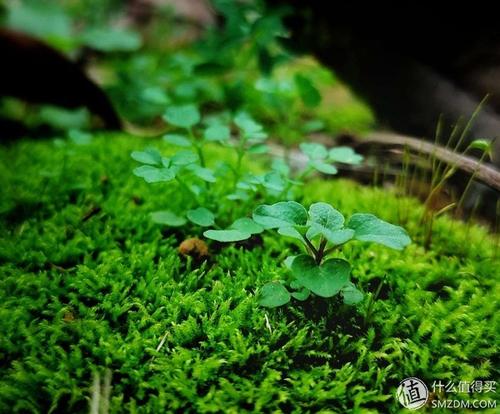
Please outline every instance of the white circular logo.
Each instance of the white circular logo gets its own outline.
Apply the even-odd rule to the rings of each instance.
[[[426,404],[428,400],[429,392],[427,387],[425,383],[421,380],[415,377],[411,377],[405,379],[401,381],[397,389],[396,395],[400,403],[406,408],[413,410],[419,409]]]

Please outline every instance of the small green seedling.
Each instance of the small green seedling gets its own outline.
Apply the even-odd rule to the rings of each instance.
[[[308,253],[288,258],[284,264],[290,269],[294,279],[289,285],[291,293],[283,283],[274,281],[267,284],[261,289],[259,302],[261,306],[272,307],[281,306],[289,302],[292,297],[303,302],[312,294],[327,298],[332,297],[340,293],[345,304],[352,305],[357,304],[363,299],[363,295],[350,280],[351,265],[348,261],[338,258],[327,258],[331,253],[347,242],[353,240],[375,242],[394,249],[401,250],[412,241],[404,229],[384,221],[371,214],[353,214],[346,223],[343,215],[329,204],[321,202],[312,204],[308,212],[299,202],[287,201],[269,205],[262,205],[256,208],[253,214],[253,221],[265,229],[277,229],[279,234],[295,238],[301,241]]]

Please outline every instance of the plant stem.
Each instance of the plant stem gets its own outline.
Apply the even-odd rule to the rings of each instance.
[[[302,235],[302,237],[307,246],[307,247],[311,250],[316,260],[318,256],[318,251],[315,247],[307,237],[306,235]]]
[[[324,237],[321,237],[320,245],[319,246],[318,253],[316,257],[316,261],[318,265],[320,264],[325,254],[324,254],[327,241]]]
[[[203,168],[204,167],[206,166],[205,159],[202,149],[202,147],[196,138],[191,127],[190,129],[189,127],[188,131],[190,139],[192,142],[196,150],[200,160],[200,164]]]
[[[178,176],[176,176],[176,180],[184,191],[188,196],[189,197],[193,197],[198,204],[199,202],[198,197],[196,193],[194,193],[190,187]]]

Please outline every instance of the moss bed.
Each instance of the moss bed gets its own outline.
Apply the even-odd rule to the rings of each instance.
[[[430,384],[435,380],[498,379],[499,284],[498,241],[483,228],[442,217],[436,221],[430,249],[423,248],[422,206],[416,201],[395,196],[389,190],[365,187],[346,180],[317,181],[304,187],[304,204],[325,200],[344,213],[369,212],[406,227],[414,242],[401,252],[363,243],[351,243],[341,252],[353,265],[352,279],[367,294],[363,303],[355,308],[342,305],[336,300],[315,299],[276,309],[259,308],[256,298],[258,288],[268,281],[287,276],[282,260],[300,249],[291,239],[279,238],[269,231],[256,245],[210,245],[211,257],[202,265],[178,255],[178,246],[184,237],[197,235],[152,224],[147,213],[163,208],[181,209],[174,186],[164,184],[148,185],[130,173],[135,165],[129,154],[150,144],[138,138],[122,135],[96,136],[89,145],[55,145],[53,141],[22,141],[0,149],[0,412],[88,412],[94,378],[111,373],[110,412],[399,412],[400,407],[394,396],[398,382],[413,375]],[[385,281],[369,312],[370,297],[385,277]],[[165,143],[153,142],[158,148],[169,151]],[[480,393],[477,398],[494,397]]]

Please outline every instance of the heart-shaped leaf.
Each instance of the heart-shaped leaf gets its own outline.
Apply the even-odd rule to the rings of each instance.
[[[187,221],[185,218],[177,215],[171,211],[167,210],[162,211],[158,211],[150,213],[151,219],[154,223],[167,225],[172,227],[176,227],[183,226]]]
[[[293,201],[288,201],[284,202],[279,202],[272,205],[261,205],[256,208],[253,213],[253,220],[264,227],[264,228],[269,229],[283,227],[288,227],[298,225],[305,225],[307,221],[307,212],[301,204]]]
[[[299,146],[301,150],[309,159],[314,160],[320,160],[325,159],[328,155],[328,151],[324,145],[317,143],[303,143]]]
[[[149,165],[144,165],[133,170],[134,175],[141,177],[148,183],[163,182],[171,181],[175,178],[176,174],[174,169],[170,168],[159,168]]]
[[[172,106],[167,109],[164,115],[164,119],[171,125],[183,128],[188,129],[200,122],[201,117],[199,111],[195,105],[182,105],[178,106]]]
[[[354,239],[364,241],[370,241],[378,243],[394,249],[400,250],[411,243],[411,239],[403,228],[386,222],[371,214],[354,214],[350,219],[346,226],[354,230]]]
[[[224,141],[229,140],[230,136],[230,131],[229,127],[223,125],[217,124],[210,126],[204,131],[204,139],[208,141]]]
[[[363,160],[363,156],[356,153],[353,149],[349,147],[342,146],[330,149],[328,159],[334,162],[340,162],[346,164],[351,164],[355,165],[360,164]]]
[[[203,180],[207,182],[212,182],[210,183],[216,182],[216,178],[212,170],[208,168],[202,167],[200,165],[196,164],[192,164],[188,166],[188,169],[192,171],[196,176]]]
[[[230,227],[230,229],[233,229],[252,234],[258,234],[263,232],[264,228],[260,225],[254,222],[251,218],[245,217],[243,218],[237,219]]]
[[[349,240],[353,237],[354,231],[351,229],[343,229],[344,222],[344,218],[342,214],[327,203],[319,202],[311,205],[309,211],[309,219],[308,224],[311,226],[307,232],[307,238],[312,239],[319,235],[324,236],[329,242],[335,245],[342,244]]]
[[[348,305],[354,305],[360,303],[363,299],[364,296],[362,292],[358,290],[352,282],[348,282],[346,286],[342,288],[341,293],[341,294],[343,298],[343,302]]]
[[[310,290],[317,295],[323,297],[331,297],[338,293],[346,284],[349,280],[349,276],[351,268],[349,263],[342,259],[330,259],[318,266],[310,255],[299,255],[294,260],[292,264],[292,272],[295,277],[302,285]]]
[[[215,217],[213,213],[209,210],[203,207],[198,208],[193,210],[189,210],[187,213],[187,218],[193,223],[203,227],[208,227],[214,224]]]
[[[223,242],[235,242],[245,240],[251,237],[250,233],[238,230],[232,229],[226,230],[208,230],[203,233],[205,237],[216,241]]]
[[[260,289],[258,304],[262,306],[271,308],[278,307],[284,305],[289,302],[291,298],[290,294],[287,290],[281,283],[277,282],[269,282]]]
[[[324,174],[333,175],[337,174],[338,170],[335,166],[324,162],[320,160],[312,160],[310,163],[311,166],[318,171]]]
[[[155,165],[160,165],[162,160],[161,154],[156,150],[154,149],[147,149],[143,151],[135,151],[131,153],[131,157],[135,160],[139,162],[144,164]]]
[[[186,137],[182,135],[178,134],[167,134],[163,136],[163,140],[166,142],[170,143],[170,144],[182,147],[189,147],[192,145],[189,139]]]
[[[330,204],[322,202],[318,202],[311,205],[309,209],[309,224],[315,223],[322,228],[332,231],[337,230],[342,228],[345,220],[343,215],[337,210],[333,208]]]
[[[171,163],[175,165],[187,165],[198,162],[198,155],[192,151],[188,150],[182,150],[178,152],[171,158]]]

